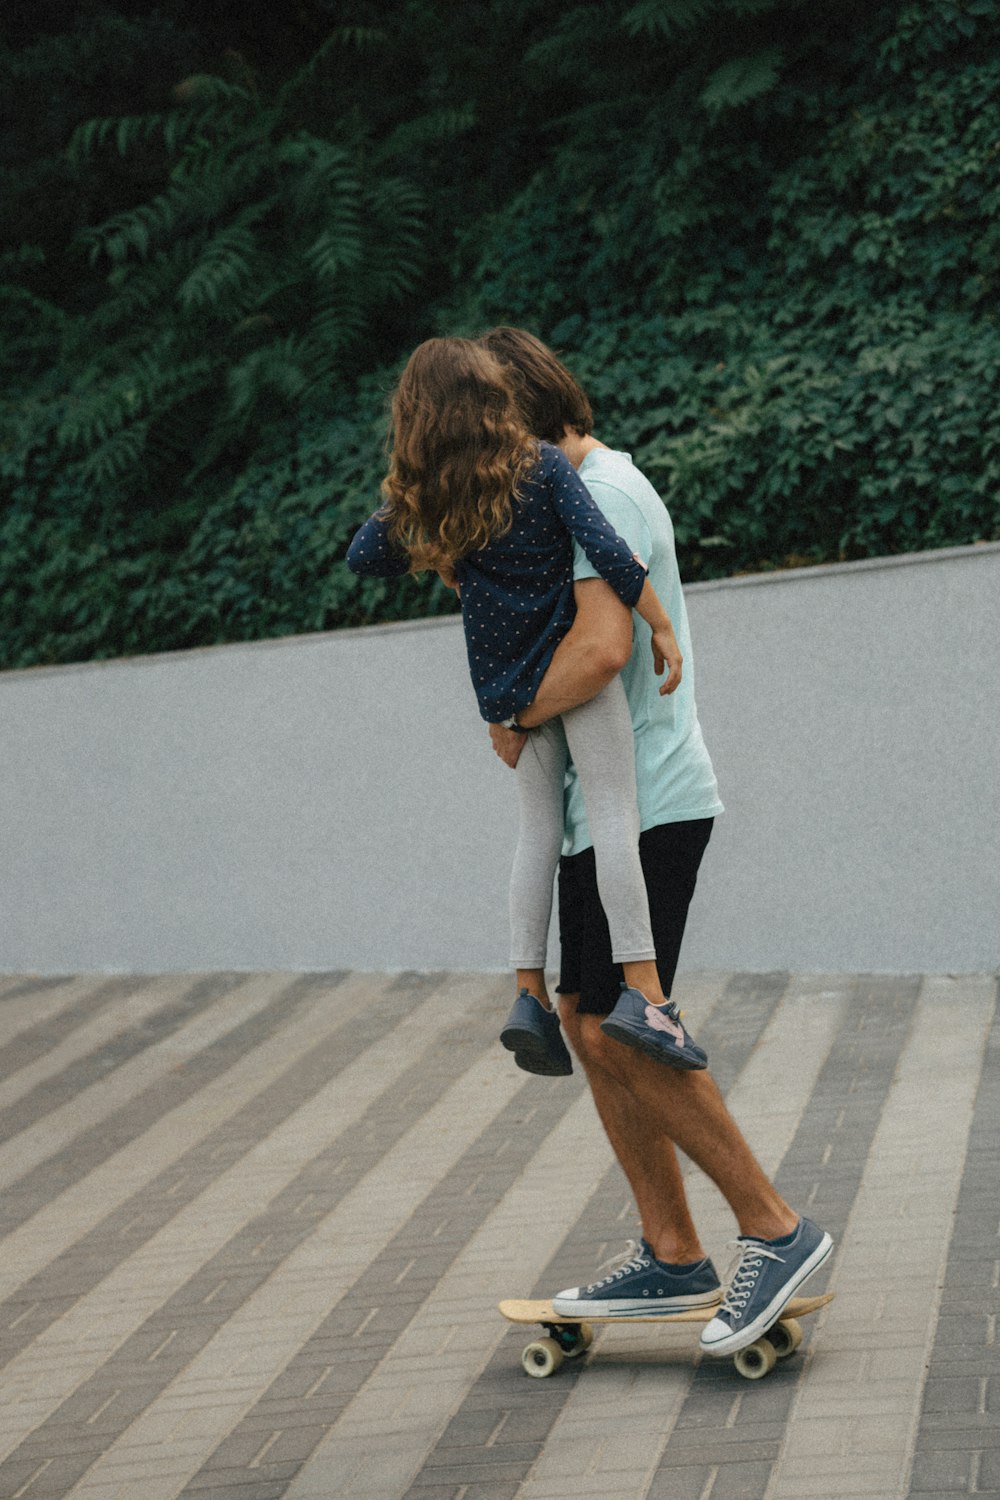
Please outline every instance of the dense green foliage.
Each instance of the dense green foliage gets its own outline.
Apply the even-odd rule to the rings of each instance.
[[[532,0],[410,0],[392,7],[312,1],[265,35],[219,36],[182,0],[148,19],[117,6],[73,24],[51,3],[48,25],[0,44],[3,342],[0,453],[0,664],[27,665],[280,634],[450,610],[453,597],[424,577],[390,585],[353,579],[341,560],[353,530],[378,500],[386,394],[404,351],[427,334],[520,322],[561,348],[591,394],[603,440],[630,449],[669,503],[686,578],[1000,537],[1000,218],[1000,0],[831,0],[619,0],[554,8]]]

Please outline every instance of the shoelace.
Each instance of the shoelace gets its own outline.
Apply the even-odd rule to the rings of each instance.
[[[755,1286],[765,1258],[782,1263],[783,1257],[759,1242],[734,1241],[738,1251],[727,1273],[727,1279],[731,1277],[719,1314],[728,1313],[735,1322],[742,1318],[744,1308]]]
[[[588,1292],[596,1290],[603,1286],[609,1285],[621,1278],[624,1274],[642,1269],[648,1265],[648,1260],[639,1243],[634,1240],[629,1240],[624,1252],[620,1252],[599,1265],[598,1272],[609,1266],[616,1268],[610,1274],[587,1287]]]

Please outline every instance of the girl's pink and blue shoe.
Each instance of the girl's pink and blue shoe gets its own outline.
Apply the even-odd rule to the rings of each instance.
[[[615,1040],[632,1047],[672,1067],[689,1070],[699,1070],[707,1067],[707,1053],[691,1039],[683,1024],[677,1006],[669,1001],[663,1006],[653,1006],[641,992],[624,985],[613,1012],[601,1024],[601,1030]]]

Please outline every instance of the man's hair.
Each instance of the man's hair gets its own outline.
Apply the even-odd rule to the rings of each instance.
[[[567,428],[580,436],[590,435],[593,425],[593,414],[587,397],[576,380],[548,346],[526,330],[501,325],[481,335],[478,342],[506,367],[512,376],[517,398],[527,425],[535,436],[553,443],[561,442]]]

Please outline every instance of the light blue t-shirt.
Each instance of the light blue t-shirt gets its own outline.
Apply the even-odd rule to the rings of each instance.
[[[681,686],[668,697],[658,692],[665,677],[654,674],[649,626],[633,611],[634,641],[631,657],[621,674],[631,712],[635,741],[638,799],[641,830],[668,823],[711,817],[723,812],[712,764],[700,729],[695,702],[695,677],[689,626],[675,551],[673,526],[662,500],[626,453],[598,448],[588,452],[578,471],[599,509],[649,569],[649,580],[670,616],[684,660]],[[584,803],[575,769],[571,766],[566,779],[564,855],[577,854],[592,845]],[[574,548],[574,580],[599,576],[578,544]]]

